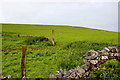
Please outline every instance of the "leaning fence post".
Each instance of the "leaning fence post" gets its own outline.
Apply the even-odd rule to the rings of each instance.
[[[21,78],[26,77],[26,54],[27,48],[28,47],[24,46],[22,48],[22,53],[21,66],[21,74],[22,74]]]
[[[52,41],[53,47],[55,44],[54,34],[54,30],[52,30]]]

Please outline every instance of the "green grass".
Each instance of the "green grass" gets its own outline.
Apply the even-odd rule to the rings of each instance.
[[[80,27],[76,27],[64,26],[60,26],[50,25],[52,26],[46,25],[28,25],[12,24],[3,24],[2,27],[2,31],[5,32],[19,33],[20,35],[37,36],[44,36],[49,38],[50,40],[51,38],[51,32],[53,28],[55,31],[55,39],[58,43],[59,44],[64,44],[76,41],[82,41],[86,40],[98,42],[99,40],[99,42],[116,43],[118,42],[118,33],[116,32],[107,31],[99,30],[92,29]]]
[[[51,32],[53,28],[55,31],[55,39],[57,48],[53,48],[53,49],[46,48],[42,50],[32,50],[28,48],[27,55],[27,77],[32,78],[40,77],[47,78],[49,74],[54,73],[52,74],[56,74],[56,71],[60,69],[68,70],[74,68],[79,65],[82,65],[83,63],[83,54],[92,49],[97,50],[95,51],[100,50],[108,46],[117,46],[118,44],[118,33],[116,32],[107,31],[85,28],[79,27],[81,28],[75,27],[63,26],[35,25],[28,25],[10,24],[3,24],[2,29],[4,33],[9,33],[10,35],[19,34],[23,36],[44,36],[49,38],[50,40],[51,38]],[[3,74],[7,76],[10,75],[14,76],[13,77],[17,78],[21,77],[20,69],[21,51],[17,50],[19,51],[5,52],[3,52],[2,55],[3,59],[2,60],[2,66]],[[114,60],[110,60],[110,61],[100,66],[99,70],[95,72],[90,75],[90,78],[98,78],[96,77],[102,78],[115,79],[119,78],[119,73],[120,75],[119,69],[120,71],[119,67],[120,63],[118,61]],[[23,37],[16,37],[4,36],[2,37],[3,43],[3,49],[11,49],[20,48],[24,45],[28,46],[29,47],[47,47],[52,45],[46,45],[45,46],[46,42],[40,42],[30,45],[25,44],[25,42],[23,42],[27,39]],[[105,67],[106,70],[102,69]],[[62,45],[63,45],[63,47],[59,46]]]

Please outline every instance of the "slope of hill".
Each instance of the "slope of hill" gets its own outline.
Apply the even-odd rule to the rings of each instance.
[[[95,51],[100,50],[108,46],[117,46],[118,44],[118,34],[119,33],[115,32],[100,30],[92,29],[80,27],[61,26],[51,25],[34,25],[16,24],[2,24],[2,32],[7,35],[3,35],[2,38],[2,49],[16,49],[16,51],[8,51],[2,52],[2,70],[4,75],[6,76],[11,75],[15,78],[20,78],[21,76],[20,68],[21,52],[19,49],[20,48],[23,46],[26,46],[30,47],[27,52],[27,68],[26,73],[27,71],[27,77],[32,78],[40,77],[47,78],[49,74],[54,73],[57,71],[61,69],[68,70],[74,68],[79,65],[83,64],[83,57],[82,55],[84,54],[88,51],[92,49],[97,50]],[[115,60],[110,60],[110,61],[104,64],[100,67],[98,71],[91,74],[89,78],[99,78],[118,79],[119,77],[120,72],[118,71],[120,70],[119,67],[120,63]],[[50,39],[50,41],[48,42],[38,42],[31,44],[26,44],[26,41],[25,43],[26,38],[21,36],[38,36],[34,38],[30,37],[30,39],[26,39],[29,41],[35,39],[39,37],[44,36]],[[54,30],[55,30],[55,37],[56,45],[54,46],[51,45],[51,31]],[[13,35],[20,34],[21,37],[17,37]],[[38,48],[34,50],[33,50],[30,48]],[[36,50],[39,49],[41,50]]]
[[[2,31],[5,32],[19,33],[21,35],[36,36],[45,36],[51,39],[51,31],[52,29],[55,30],[55,40],[61,44],[64,43],[64,44],[67,43],[75,41],[80,41],[78,40],[82,41],[86,40],[91,41],[95,41],[106,42],[111,43],[109,42],[117,43],[118,41],[118,33],[116,32],[106,31],[102,30],[92,29],[80,27],[63,26],[49,25],[33,25],[17,24],[2,24]]]

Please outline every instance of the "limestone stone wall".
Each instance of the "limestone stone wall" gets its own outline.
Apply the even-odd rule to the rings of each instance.
[[[57,70],[58,74],[50,74],[47,80],[62,80],[60,79],[64,80],[66,77],[66,79],[77,78],[77,79],[84,78],[88,77],[91,72],[96,69],[97,71],[97,67],[102,64],[111,59],[115,59],[119,61],[120,61],[120,46],[115,46],[111,47],[106,47],[102,50],[98,51],[91,50],[89,51],[84,55],[82,55],[86,58],[83,60],[84,64],[80,66],[78,66],[74,69],[71,69],[67,71],[65,71],[61,69],[58,71]],[[10,76],[7,76],[7,77],[3,75],[2,74],[1,72],[0,75],[0,79],[5,80],[12,80],[14,79]],[[25,77],[21,80],[32,80],[30,79]],[[42,78],[35,78],[37,79],[32,79],[35,80],[42,80]]]
[[[120,60],[120,46],[116,46],[112,47],[106,47],[102,50],[100,51],[96,51],[92,50],[88,51],[85,55],[82,55],[86,58],[83,60],[84,64],[80,66],[78,66],[74,69],[68,70],[70,71],[65,71],[61,69],[62,70],[56,71],[59,73],[57,74],[51,74],[50,73],[49,78],[53,79],[54,78],[83,78],[88,77],[91,72],[96,69],[97,71],[97,67],[102,64],[111,59],[115,59],[114,58],[118,60],[119,62]]]

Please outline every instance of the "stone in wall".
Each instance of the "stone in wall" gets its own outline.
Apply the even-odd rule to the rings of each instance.
[[[85,72],[85,70],[79,66],[78,65],[76,69],[80,75],[83,75]]]
[[[90,63],[95,65],[96,64],[98,63],[98,60],[90,60]]]
[[[49,79],[53,80],[51,79],[56,78],[57,78],[55,74],[50,74],[49,77]]]
[[[101,56],[102,61],[103,60],[108,59],[108,56]]]
[[[80,67],[86,71],[89,69],[89,65],[85,64],[84,64]]]
[[[120,53],[120,46],[114,46],[112,47],[108,47],[108,49],[109,49],[111,53]]]
[[[86,65],[90,65],[90,62],[88,60],[84,59],[83,61]]]
[[[85,59],[94,59],[98,56],[98,52],[93,50],[91,50],[84,55],[85,57]]]
[[[109,56],[109,53],[108,52],[98,51],[99,56]]]

